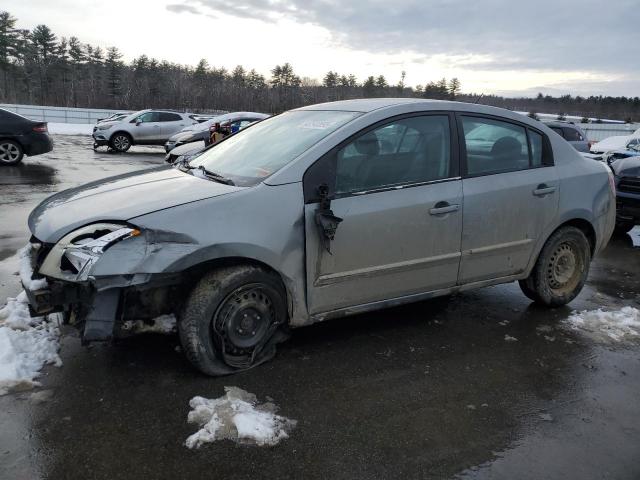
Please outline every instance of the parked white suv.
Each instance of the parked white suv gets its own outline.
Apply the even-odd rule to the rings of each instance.
[[[125,152],[133,145],[162,145],[172,136],[186,126],[198,123],[194,118],[194,114],[183,113],[166,110],[142,110],[133,113],[119,120],[108,121],[97,124],[93,129],[94,147],[107,145],[118,152]]]

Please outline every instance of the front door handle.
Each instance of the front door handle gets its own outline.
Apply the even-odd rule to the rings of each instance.
[[[456,211],[460,208],[459,204],[450,204],[444,201],[436,203],[434,207],[429,210],[430,215],[444,215]]]
[[[533,195],[535,196],[542,197],[553,193],[557,190],[555,186],[547,186],[549,185],[542,183],[544,184],[539,184],[537,188],[533,190]]]

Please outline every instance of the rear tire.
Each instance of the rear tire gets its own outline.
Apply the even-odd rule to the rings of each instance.
[[[24,154],[23,149],[20,144],[12,140],[0,140],[0,165],[10,166],[20,163],[23,158]]]
[[[178,326],[178,330],[182,346],[188,360],[203,373],[213,376],[224,375],[247,369],[269,360],[276,354],[276,343],[286,338],[285,332],[287,320],[286,293],[279,276],[256,266],[245,265],[219,268],[205,275],[196,285],[186,301]]]
[[[126,133],[122,132],[118,132],[113,135],[109,141],[109,146],[114,150],[118,152],[124,153],[131,147],[132,143],[132,139],[130,135]]]
[[[581,291],[587,279],[591,258],[591,248],[588,240],[582,231],[574,227],[567,226],[559,229],[547,240],[529,277],[519,282],[521,289],[526,296],[536,302],[551,307],[563,306],[573,300]]]

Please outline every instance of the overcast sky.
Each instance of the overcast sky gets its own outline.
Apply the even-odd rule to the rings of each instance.
[[[397,83],[403,70],[407,72],[406,83],[413,86],[444,77],[460,77],[464,92],[480,92],[513,95],[534,95],[539,91],[552,94],[601,94],[640,96],[640,4],[638,0],[349,0],[33,0],[4,0],[2,7],[17,17],[19,27],[32,28],[41,22],[50,26],[58,36],[78,36],[81,41],[103,46],[117,46],[129,60],[142,54],[194,66],[200,58],[206,58],[210,64],[230,69],[239,64],[268,75],[272,66],[289,61],[299,75],[321,79],[329,68],[345,74],[354,73],[360,81],[370,75],[384,74],[390,83]]]

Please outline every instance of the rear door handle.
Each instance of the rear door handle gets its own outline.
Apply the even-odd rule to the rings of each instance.
[[[533,195],[535,196],[542,197],[553,193],[557,190],[555,186],[549,186],[543,183],[544,184],[539,184],[537,188],[533,190]]]
[[[429,210],[430,215],[444,215],[456,211],[460,208],[459,204],[451,204],[442,201],[437,203],[434,207]]]

